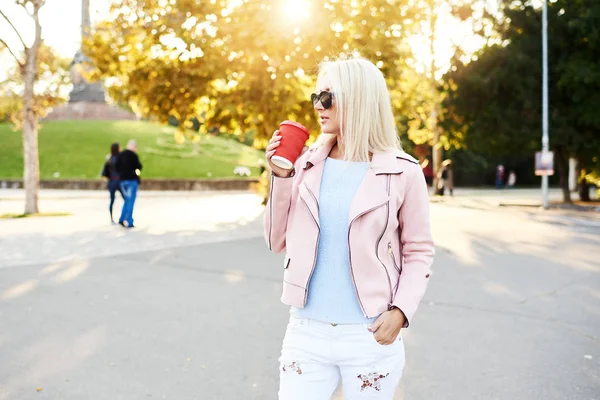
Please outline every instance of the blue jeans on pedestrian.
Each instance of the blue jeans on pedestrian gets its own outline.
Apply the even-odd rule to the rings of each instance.
[[[124,203],[119,223],[127,222],[127,226],[131,228],[134,224],[133,219],[133,210],[139,184],[137,180],[124,180],[120,182],[121,190],[124,196]]]

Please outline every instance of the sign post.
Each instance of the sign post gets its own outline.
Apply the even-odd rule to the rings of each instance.
[[[550,157],[550,164],[553,164],[553,156],[551,152],[548,157],[549,149],[548,126],[548,44],[547,30],[548,11],[547,4],[548,0],[543,0],[542,36],[543,60],[543,93],[542,140],[542,154],[540,157],[546,160]],[[544,173],[542,176],[542,185],[543,207],[544,209],[548,209],[548,174]],[[538,158],[536,153],[536,175],[537,173],[537,160]],[[554,174],[553,167],[550,175]]]

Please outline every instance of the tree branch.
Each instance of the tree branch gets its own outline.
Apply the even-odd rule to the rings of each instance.
[[[15,59],[20,66],[21,67],[23,67],[23,65],[22,63],[15,54],[4,40],[0,38],[0,44],[1,42]]]
[[[0,10],[0,13],[13,29],[15,33],[16,33],[24,48],[27,49],[27,46],[24,41],[22,37],[19,32],[7,16]]]

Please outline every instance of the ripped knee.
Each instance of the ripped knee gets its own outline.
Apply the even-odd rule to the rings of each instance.
[[[283,372],[295,372],[299,375],[303,374],[302,373],[302,370],[298,362],[295,361],[289,364],[282,364],[282,368],[281,366]]]
[[[370,373],[357,375],[356,377],[362,381],[361,391],[367,390],[365,389],[371,388],[377,391],[381,391],[381,383],[383,379],[387,377],[390,373],[384,374],[379,373],[375,372]]]

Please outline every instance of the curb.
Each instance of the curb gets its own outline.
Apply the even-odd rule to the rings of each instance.
[[[542,204],[538,203],[524,203],[526,202],[520,203],[513,203],[499,202],[497,205],[500,207],[528,207],[537,208],[542,207]]]
[[[259,178],[246,178],[242,179],[236,178],[222,179],[142,179],[140,186],[140,190],[163,191],[255,191],[260,182]],[[40,180],[40,189],[88,190],[106,190],[106,181],[99,179],[58,179],[56,180]],[[17,179],[0,179],[0,189],[23,189],[23,180]]]

